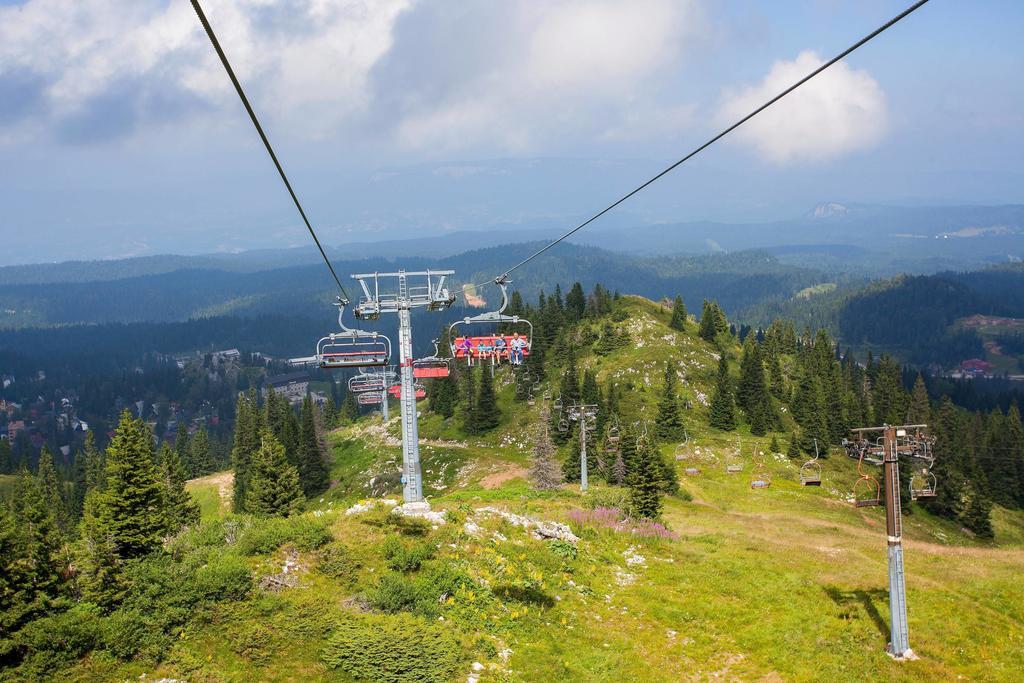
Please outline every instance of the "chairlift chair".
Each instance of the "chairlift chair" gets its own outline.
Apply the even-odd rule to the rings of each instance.
[[[348,391],[352,393],[358,393],[378,391],[383,391],[386,386],[385,381],[383,376],[355,376],[348,379]]]
[[[864,475],[857,480],[854,485],[853,490],[854,505],[859,508],[864,507],[881,506],[881,489],[877,480],[873,477],[869,475]]]
[[[503,314],[509,302],[507,290],[508,278],[504,275],[495,279],[494,283],[500,287],[502,298],[501,304],[497,310],[463,318],[462,320],[453,322],[449,328],[449,341],[452,357],[458,359],[465,358],[470,365],[474,359],[481,360],[491,359],[494,364],[500,363],[504,360],[512,361],[512,343],[515,338],[514,334],[498,333],[474,336],[466,334],[459,335],[456,328],[460,325],[485,324],[501,324],[524,325],[528,328],[520,335],[520,339],[525,339],[525,345],[522,349],[523,360],[530,354],[533,338],[533,324],[525,318]],[[499,338],[503,344],[494,344]],[[522,361],[513,365],[523,365]]]
[[[859,477],[853,487],[852,493],[855,507],[869,507],[881,505],[881,488],[876,478],[862,469],[864,462],[867,460],[865,456],[867,449],[860,450],[860,456],[858,460],[857,470]]]
[[[432,341],[434,345],[434,353],[430,356],[419,359],[413,360],[413,376],[418,379],[425,378],[441,378],[448,377],[450,373],[449,359],[438,357],[438,347],[439,341],[436,339]]]
[[[936,477],[927,468],[917,472],[913,472],[910,483],[910,492],[911,500],[917,500],[923,498],[934,498],[936,495]]]
[[[557,426],[559,433],[567,433],[569,430],[569,425],[568,421],[564,418],[560,418]]]
[[[757,465],[754,470],[750,484],[751,489],[766,489],[770,487],[771,483],[771,477],[769,471],[762,461],[758,461]]]
[[[369,392],[367,393],[361,393],[356,395],[356,400],[359,405],[372,405],[381,404],[383,400],[381,394],[378,392]]]
[[[804,463],[800,469],[800,483],[804,486],[821,486],[821,467],[818,461],[819,457],[817,441],[814,438],[815,455],[812,459]]]
[[[343,314],[347,301],[340,299],[337,303],[339,307],[338,322],[342,331],[330,334],[317,341],[316,356],[319,367],[326,369],[337,369],[367,367],[381,367],[389,364],[391,356],[391,343],[388,337],[380,333],[348,328],[343,321]]]
[[[727,462],[726,469],[726,473],[733,474],[740,473],[743,468],[740,458],[742,445],[740,439],[738,439],[736,455],[736,459],[730,462],[728,455],[724,456]]]
[[[392,384],[387,390],[389,394],[396,398],[402,398],[402,384]],[[424,385],[417,383],[414,386],[414,395],[417,400],[425,398],[427,394]]]

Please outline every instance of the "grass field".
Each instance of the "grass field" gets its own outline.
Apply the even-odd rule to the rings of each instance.
[[[191,480],[186,485],[187,489],[200,505],[201,511],[201,518],[204,522],[222,518],[230,511],[231,491],[233,476],[232,472],[222,472]]]

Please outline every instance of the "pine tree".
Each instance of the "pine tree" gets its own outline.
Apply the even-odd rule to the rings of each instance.
[[[644,518],[656,518],[660,515],[662,507],[661,492],[665,487],[661,458],[654,445],[649,439],[642,438],[637,440],[634,461],[629,475],[630,501],[631,514]]]
[[[326,489],[329,483],[329,475],[322,451],[311,398],[307,396],[303,402],[301,411],[300,432],[298,442],[298,465],[301,486],[305,495],[310,496]]]
[[[83,517],[79,526],[79,539],[74,549],[75,563],[77,571],[77,586],[84,600],[105,607],[110,607],[120,602],[124,596],[127,588],[111,527],[103,522],[103,492],[98,489],[91,489],[86,496],[83,511]]]
[[[949,397],[945,396],[942,400],[935,416],[931,431],[935,438],[933,452],[935,459],[930,470],[940,484],[936,490],[936,496],[923,502],[931,513],[950,519],[958,520],[963,512],[964,488],[968,475],[964,470],[965,430],[957,410]]]
[[[472,366],[467,366],[462,374],[464,375],[464,399],[462,425],[464,431],[468,434],[475,434],[479,433],[477,422],[476,409],[476,385],[474,375],[477,369]]]
[[[69,529],[70,521],[63,493],[63,486],[54,467],[52,453],[47,445],[44,445],[41,450],[38,466],[37,475],[47,507],[53,513],[54,519],[59,529],[64,533]]]
[[[333,396],[329,396],[322,409],[322,418],[325,429],[330,430],[335,428],[338,423],[338,409]]]
[[[911,394],[907,417],[908,424],[927,424],[930,420],[930,402],[927,389],[922,374],[918,372],[913,389]]]
[[[676,295],[673,307],[672,316],[669,325],[671,329],[679,331],[684,331],[687,317],[686,309],[681,296]]]
[[[305,500],[296,468],[288,462],[284,448],[268,429],[263,431],[261,445],[252,458],[249,480],[249,490],[246,497],[246,512],[264,516],[286,516],[300,512]]]
[[[231,460],[234,473],[233,508],[236,513],[246,510],[245,499],[247,494],[249,470],[252,458],[259,446],[259,437],[261,423],[254,390],[251,390],[245,394],[240,394],[236,404],[234,439],[231,454]]]
[[[54,513],[49,504],[46,492],[40,479],[23,469],[19,474],[13,495],[13,517],[17,530],[12,541],[18,549],[19,565],[14,578],[22,585],[23,593],[14,599],[23,618],[45,611],[51,603],[63,590],[63,574],[66,567],[61,552],[63,541]],[[7,615],[0,614],[0,619],[7,620]]]
[[[0,440],[0,474],[9,474],[14,472],[15,467],[11,445],[7,439]]]
[[[530,475],[534,488],[540,490],[548,490],[557,488],[562,479],[555,459],[556,449],[550,437],[546,414],[542,413],[541,419],[537,427]]]
[[[676,394],[676,380],[675,369],[671,360],[666,366],[664,377],[664,384],[662,396],[659,402],[658,414],[655,426],[655,434],[658,440],[664,442],[677,441],[683,437],[684,427]]]
[[[181,461],[177,449],[172,449],[165,446],[162,450],[160,461],[160,481],[162,489],[163,515],[165,522],[165,533],[174,534],[186,526],[197,524],[200,518],[200,507],[187,490],[185,485],[187,477],[185,466]]]
[[[776,453],[780,453],[780,445],[778,441],[777,436],[773,433],[770,443],[769,447],[769,451],[774,454]]]
[[[571,324],[580,321],[585,313],[586,303],[586,299],[580,282],[575,282],[566,297],[565,312],[567,321]]]
[[[86,488],[89,490],[103,490],[105,483],[106,462],[104,452],[96,448],[94,433],[90,430],[86,435],[84,445],[83,454],[85,462],[86,482]]]
[[[717,332],[715,316],[711,303],[706,298],[703,303],[702,311],[698,329],[698,334],[700,338],[710,342],[714,342]]]
[[[458,386],[454,375],[450,374],[445,377],[433,379],[431,383],[430,400],[429,404],[431,411],[436,413],[447,419],[454,415],[459,396]]]
[[[498,406],[492,377],[490,372],[485,370],[481,372],[479,389],[475,408],[476,418],[475,425],[478,433],[484,433],[492,430],[499,426],[501,419],[501,413]]]
[[[360,415],[359,405],[353,392],[347,392],[341,406],[339,418],[342,424],[351,424],[355,422],[359,419]]]
[[[969,500],[961,518],[962,522],[966,528],[982,539],[992,539],[994,534],[991,522],[991,501],[980,491],[976,490],[971,493]]]
[[[174,444],[174,449],[177,453],[178,459],[190,476],[197,476],[192,474],[195,470],[194,466],[190,459],[191,453],[189,447],[189,439],[187,426],[184,420],[179,420],[177,426]]]
[[[726,356],[721,354],[719,361],[716,385],[710,405],[710,423],[712,427],[725,431],[730,431],[736,428],[736,419],[732,385],[728,372],[728,362]]]
[[[201,427],[192,438],[189,443],[189,462],[193,470],[189,473],[193,477],[200,477],[211,473],[215,470],[211,451],[209,438],[205,427]]]
[[[795,429],[791,436],[786,454],[790,459],[798,459],[801,455],[801,451],[797,433]]]
[[[164,514],[164,493],[154,461],[151,435],[143,420],[134,418],[125,410],[107,451],[106,462],[106,486],[102,494],[100,509],[100,523],[106,527],[119,557],[125,559],[141,557],[160,546],[166,526]]]
[[[5,643],[11,634],[17,632],[32,615],[34,599],[34,588],[29,577],[22,532],[15,516],[5,500],[0,499],[0,644],[0,652],[4,652],[10,646]]]

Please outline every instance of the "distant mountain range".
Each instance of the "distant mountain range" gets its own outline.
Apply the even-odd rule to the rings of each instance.
[[[808,263],[830,272],[885,276],[902,272],[928,273],[951,269],[961,270],[1024,259],[1024,205],[923,207],[890,207],[826,202],[791,220],[760,223],[687,222],[650,224],[629,223],[623,216],[607,222],[598,222],[570,238],[571,243],[642,256],[694,255],[762,249],[774,255],[783,263],[800,266]],[[0,267],[0,285],[96,281],[165,273],[188,268],[242,273],[312,264],[320,259],[314,246],[286,249],[268,249],[194,256],[159,255],[104,261],[80,261]],[[498,225],[478,230],[462,230],[435,235],[386,241],[341,243],[327,248],[332,259],[346,261],[407,258],[442,259],[473,250],[505,245],[549,240],[572,226],[573,219],[564,222],[551,220]]]

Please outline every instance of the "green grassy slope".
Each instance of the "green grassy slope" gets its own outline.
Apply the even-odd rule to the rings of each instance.
[[[503,426],[483,437],[467,437],[456,426],[424,411],[421,423],[424,487],[434,510],[445,511],[447,523],[411,530],[397,523],[386,507],[346,515],[345,509],[362,499],[400,498],[398,421],[383,426],[372,416],[329,434],[332,488],[288,525],[325,524],[334,540],[327,546],[347,558],[342,570],[323,561],[327,554],[290,541],[275,550],[245,556],[256,577],[278,572],[287,559],[297,564],[298,586],[276,592],[256,590],[245,601],[218,603],[184,629],[163,664],[121,664],[98,657],[80,662],[68,680],[171,678],[226,681],[353,681],[338,670],[326,668],[321,656],[341,626],[381,607],[373,597],[383,581],[398,581],[412,593],[397,619],[411,624],[410,609],[457,643],[458,665],[446,675],[448,680],[508,681],[823,680],[1018,680],[1024,665],[1024,516],[1015,511],[995,510],[996,543],[985,545],[914,504],[904,522],[910,641],[920,660],[898,664],[887,658],[888,620],[885,524],[882,509],[855,509],[848,500],[856,465],[838,452],[823,460],[823,486],[801,487],[796,463],[767,451],[771,439],[742,433],[742,456],[735,458],[737,433],[722,434],[705,426],[705,405],[715,368],[714,351],[690,331],[677,335],[666,328],[668,314],[649,302],[630,298],[630,325],[635,342],[604,358],[584,351],[579,364],[622,383],[624,416],[653,418],[664,363],[677,353],[685,360],[683,394],[694,403],[686,418],[691,441],[662,447],[675,464],[686,495],[666,499],[663,521],[672,537],[637,536],[629,524],[610,528],[590,508],[621,505],[623,491],[597,483],[586,495],[570,484],[551,492],[534,492],[526,480],[533,429],[541,407],[514,402],[514,387],[506,371],[497,375]],[[567,524],[580,539],[575,549],[540,539],[483,507]],[[223,474],[189,483],[204,507],[203,536],[220,524]],[[396,571],[385,564],[385,547],[396,539],[407,545],[428,544],[434,553],[418,570]],[[754,453],[772,480],[767,490],[750,489]],[[227,541],[207,553],[239,552]],[[742,473],[727,474],[725,464],[742,461]],[[700,467],[700,476],[685,476],[687,466]]]

